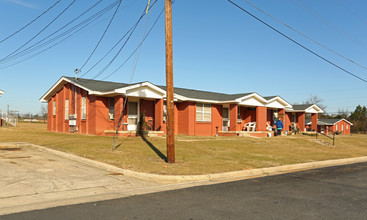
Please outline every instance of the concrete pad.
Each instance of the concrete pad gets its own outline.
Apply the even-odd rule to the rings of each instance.
[[[111,172],[110,171],[56,155],[46,151],[41,151],[31,145],[21,145],[18,147],[2,145],[0,148],[0,215],[9,213],[49,207],[65,204],[65,201],[68,200],[67,204],[74,203],[72,200],[78,201],[90,201],[92,196],[97,196],[106,195],[110,198],[117,194],[121,197],[130,195],[137,191],[161,186],[162,182],[148,181],[126,176],[121,173]],[[83,200],[80,198],[87,198]]]

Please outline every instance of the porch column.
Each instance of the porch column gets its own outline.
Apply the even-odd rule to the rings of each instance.
[[[267,112],[267,108],[262,106],[257,106],[256,109],[256,131],[266,131]]]
[[[286,122],[285,109],[280,109],[278,112],[279,115],[278,116],[283,123],[283,127],[282,131],[285,131],[286,129]]]
[[[115,96],[115,118],[114,116],[115,129],[117,128],[118,124],[121,114],[123,107],[124,100],[123,96],[119,95],[120,96]],[[123,130],[123,127],[122,120],[119,128],[119,130]],[[80,108],[81,110],[81,107]]]
[[[305,114],[304,112],[300,112],[298,113],[297,114],[298,124],[300,131],[300,132],[304,132],[305,130]]]
[[[162,129],[163,119],[163,99],[157,99],[156,101],[155,99],[155,103],[154,122],[154,130],[156,131],[160,131],[164,129]]]
[[[317,113],[312,113],[311,116],[311,130],[313,130],[317,132],[318,115]]]
[[[236,104],[230,104],[229,115],[230,122],[230,126],[229,130],[232,131],[237,131],[237,121],[238,105]]]
[[[291,124],[291,115],[292,117],[291,113],[287,112],[286,114],[285,112],[285,131],[289,131],[289,128]]]

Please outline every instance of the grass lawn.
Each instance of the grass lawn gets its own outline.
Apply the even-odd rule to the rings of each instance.
[[[324,141],[316,141],[314,137],[299,135],[268,138],[234,137],[206,137],[176,136],[175,146],[176,150],[176,164],[165,164],[166,146],[164,137],[146,138],[145,140],[140,137],[119,137],[117,141],[120,145],[116,150],[112,150],[113,138],[97,136],[48,132],[45,124],[35,123],[18,123],[17,127],[0,128],[0,142],[27,142],[70,153],[114,165],[121,168],[137,171],[150,173],[180,175],[214,173],[299,163],[332,159],[367,156],[367,135],[337,136],[336,141],[336,146],[332,147],[324,142],[332,142],[324,137],[318,138]]]

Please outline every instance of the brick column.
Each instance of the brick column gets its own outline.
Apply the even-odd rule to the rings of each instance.
[[[311,116],[311,130],[317,131],[318,116],[318,114],[316,113],[312,113]]]
[[[298,126],[300,130],[300,132],[304,132],[305,130],[305,114],[304,112],[301,112],[297,113],[298,122]]]
[[[289,128],[291,124],[291,118],[292,114],[288,112],[288,113],[285,114],[285,130],[288,131],[289,131]]]
[[[232,131],[236,131],[237,129],[237,121],[238,105],[236,104],[230,104],[229,115],[230,125],[229,130]]]
[[[256,109],[256,131],[266,131],[267,112],[267,108],[262,106],[257,106]]]
[[[154,122],[154,130],[156,131],[160,131],[162,130],[163,118],[163,99],[159,99],[155,100],[155,108],[154,117],[155,115]]]

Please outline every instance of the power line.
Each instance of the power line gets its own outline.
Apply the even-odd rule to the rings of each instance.
[[[327,19],[311,9],[304,4],[301,0],[296,0],[300,3],[295,2],[295,0],[293,0],[294,3],[303,10],[305,11],[323,23],[328,26],[332,29],[345,37],[349,39],[362,48],[367,49],[366,45],[354,38],[349,34],[344,31],[336,25],[331,22]]]
[[[232,1],[230,0],[226,0],[231,3],[235,6],[249,15],[262,23],[268,27],[281,35],[299,46],[318,57],[323,60],[334,66],[352,76],[362,81],[367,83],[367,80],[364,79],[358,76],[347,70],[332,62],[313,51],[304,46],[286,35],[281,32],[265,22],[260,19],[243,8],[238,5]]]
[[[138,26],[135,26],[128,37],[115,55],[106,66],[101,69],[97,75],[92,78],[95,79],[106,71],[109,67],[115,60],[121,52],[126,45],[129,40],[137,27]],[[146,14],[145,15],[146,8],[144,8],[144,12],[139,19],[140,21]],[[150,7],[150,11],[153,6],[154,8],[154,6],[157,1],[158,0],[155,0]]]
[[[7,59],[7,61],[10,61],[17,58],[25,55],[31,53],[41,47],[48,44],[47,43],[48,43],[52,42],[58,38],[59,36],[63,36],[63,34],[67,33],[67,31],[62,34],[62,35],[58,35],[58,37],[57,38],[53,38],[47,42],[46,44],[41,44],[43,42],[45,41],[68,26],[75,21],[90,11],[100,3],[104,0],[99,0],[99,1],[83,12],[78,16],[51,34],[41,40],[40,40],[32,45],[15,54],[14,54]],[[111,5],[115,6],[117,3],[117,1],[116,1]]]
[[[37,20],[42,16],[45,14],[54,7],[60,2],[63,0],[58,0],[57,2],[53,4],[53,5],[43,12],[38,16],[30,22],[24,26],[8,36],[1,40],[0,39],[0,43],[1,43],[7,40],[23,30],[33,23]]]
[[[57,45],[61,43],[67,39],[75,35],[82,30],[88,26],[107,12],[113,8],[114,7],[107,7],[105,8],[82,22],[59,35],[40,45],[33,51],[49,44],[50,43],[54,42],[59,39],[68,34],[70,34],[57,42],[37,53],[20,61],[14,63],[10,65],[3,67],[0,68],[1,69],[7,68],[23,62],[32,58],[42,53],[43,52],[48,50]],[[29,52],[29,50],[27,53],[22,55],[24,56],[34,51]],[[81,27],[79,26],[84,25]]]
[[[90,55],[82,66],[83,67],[79,68],[78,72],[82,72],[81,71],[83,68],[88,62],[93,55],[96,50],[104,37],[108,30],[111,24],[114,19],[121,4],[122,0],[120,0],[115,11],[108,24],[104,31],[104,32],[100,38],[97,44]]]
[[[361,21],[366,24],[367,24],[367,21],[356,13],[355,11],[345,5],[341,0],[337,0],[338,3],[347,10]]]
[[[148,32],[140,43],[136,48],[122,64],[115,70],[110,74],[103,78],[102,80],[104,80],[108,78],[114,74],[125,65],[138,50],[141,45],[146,39],[149,35],[155,26],[159,19],[163,13],[164,12],[164,8],[163,8],[160,13],[159,15]]]
[[[20,47],[4,58],[0,60],[0,62],[4,62],[4,60],[5,60],[12,55],[17,52],[29,43],[39,35],[45,30],[54,22],[64,13],[77,1],[75,0],[74,0],[60,13],[49,23],[40,31],[34,36]]]
[[[292,30],[299,34],[315,43],[333,53],[344,59],[366,70],[367,70],[367,67],[356,62],[350,59],[335,51],[327,47],[319,42],[315,40],[314,40],[305,34],[299,31],[282,21],[276,18],[258,7],[253,4],[247,0],[243,0],[247,3],[258,10],[275,20]]]

